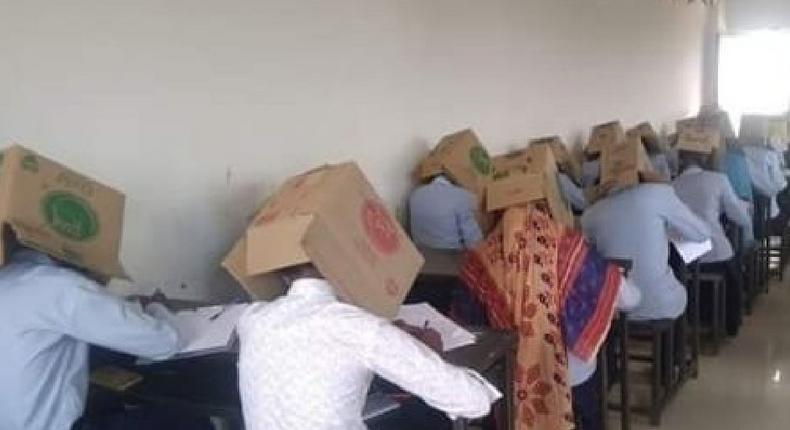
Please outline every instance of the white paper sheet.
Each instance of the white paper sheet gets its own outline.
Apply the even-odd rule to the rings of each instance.
[[[675,240],[673,238],[672,242],[680,255],[686,264],[693,262],[712,250],[712,241],[709,239],[703,242],[691,242]]]
[[[175,358],[199,355],[226,350],[232,346],[238,321],[248,304],[233,304],[229,305],[210,306],[173,313],[165,311],[158,307],[149,307],[149,312],[159,317],[168,319],[178,332],[182,340],[183,346]]]
[[[474,344],[476,340],[475,336],[471,333],[440,313],[427,303],[402,305],[395,319],[401,320],[410,325],[418,327],[424,327],[427,321],[429,327],[435,330],[440,334],[445,352],[467,345]]]

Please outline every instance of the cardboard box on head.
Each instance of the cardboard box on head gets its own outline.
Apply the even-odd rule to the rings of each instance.
[[[281,269],[311,262],[337,290],[338,295],[347,301],[386,318],[394,317],[410,288],[424,260],[395,219],[384,206],[363,173],[354,162],[340,164],[324,166],[289,179],[268,199],[240,239],[223,261],[223,265],[250,295],[258,299],[269,300],[283,293],[285,288],[277,272]]]
[[[685,129],[679,133],[676,148],[680,151],[695,152],[705,154],[712,154],[719,149],[721,142],[721,137],[718,130],[711,128],[701,128],[692,127]]]
[[[530,147],[512,152],[492,158],[492,163],[494,167],[494,179],[505,175],[510,172],[515,170],[519,171],[528,170],[536,172],[545,171],[557,172],[557,162],[550,147],[546,146],[530,146]]]
[[[763,140],[767,142],[774,141],[785,143],[788,139],[788,120],[786,116],[764,115],[744,115],[741,120],[740,132],[739,137],[742,139]]]
[[[569,175],[576,181],[580,181],[582,175],[581,170],[581,165],[577,159],[573,157],[573,156],[559,136],[549,136],[533,139],[530,142],[530,148],[543,145],[547,145],[552,151],[557,163],[562,171]]]
[[[440,173],[447,175],[451,180],[460,186],[478,195],[483,198],[486,185],[493,175],[493,167],[488,152],[471,129],[467,129],[443,137],[437,145],[420,165],[418,173],[420,179],[428,179]]]
[[[606,146],[621,144],[625,138],[625,133],[621,123],[618,121],[613,121],[611,122],[597,125],[593,127],[588,143],[584,150],[585,154],[592,155],[601,154]]]
[[[531,161],[520,166],[515,166],[507,170],[499,171],[493,181],[489,183],[487,194],[487,211],[492,212],[537,201],[545,201],[552,215],[556,221],[573,229],[575,221],[572,211],[562,196],[557,181],[557,173],[556,162],[550,148],[544,145],[539,145],[524,151],[526,153],[532,152],[536,155]]]
[[[601,157],[601,185],[605,187],[614,185],[621,186],[635,185],[641,182],[663,182],[659,174],[654,171],[638,133],[628,132],[624,143],[619,145],[611,145],[605,146]]]
[[[714,106],[703,106],[700,110],[700,112],[697,117],[702,126],[718,129],[722,139],[736,138],[733,127],[728,113]]]
[[[649,122],[643,122],[632,128],[629,132],[635,133],[641,136],[641,139],[648,153],[665,153],[668,149],[652,126]]]
[[[13,145],[3,149],[0,158],[0,223],[11,230],[21,244],[83,269],[103,279],[118,278],[128,278],[119,260],[119,252],[122,234],[125,198],[122,193],[19,145]],[[0,264],[5,264],[7,242],[4,236],[0,241]]]

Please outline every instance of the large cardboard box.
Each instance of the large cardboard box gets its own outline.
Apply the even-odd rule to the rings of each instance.
[[[668,150],[658,134],[649,122],[642,122],[631,129],[629,132],[633,132],[639,134],[645,147],[648,152],[657,152],[664,153]]]
[[[555,159],[562,171],[571,176],[574,180],[579,181],[582,175],[580,161],[573,157],[573,156],[559,136],[549,136],[533,139],[530,142],[530,147],[547,146],[551,149]]]
[[[637,133],[628,132],[624,143],[619,145],[611,145],[605,146],[601,156],[601,184],[605,186],[615,184],[626,186],[640,183],[640,178],[652,182],[659,182],[658,175],[653,169],[641,140],[641,136]]]
[[[88,271],[105,279],[114,277],[127,278],[126,274],[119,260],[119,252],[122,234],[125,198],[122,193],[19,145],[13,145],[2,151],[0,163],[0,223],[14,232],[21,244]],[[5,264],[5,250],[7,246],[4,235],[0,242],[0,264]]]
[[[528,171],[539,172],[546,171],[557,172],[557,162],[550,147],[538,145],[528,147],[528,148],[512,152],[492,158],[492,163],[494,167],[494,178],[501,177],[514,170],[519,171],[530,170]]]
[[[433,150],[420,165],[418,174],[421,179],[426,179],[441,173],[445,174],[456,183],[461,186],[483,198],[486,186],[493,174],[493,167],[488,153],[475,134],[470,128],[443,137]]]
[[[712,154],[718,149],[721,143],[721,136],[718,130],[710,128],[703,128],[701,129],[692,127],[685,129],[679,133],[676,148],[680,151],[696,152],[706,154]]]
[[[222,264],[240,284],[255,298],[266,300],[274,298],[283,292],[284,286],[275,272],[279,269],[310,262],[326,277],[344,299],[383,317],[393,318],[411,286],[424,260],[395,219],[384,206],[363,173],[354,162],[335,165],[327,165],[294,177],[285,182],[264,205]]]
[[[572,211],[562,196],[557,180],[557,173],[556,162],[550,148],[544,145],[540,145],[524,150],[523,160],[529,158],[520,165],[514,165],[510,169],[498,171],[493,181],[489,183],[487,194],[487,211],[493,212],[507,208],[542,200],[546,202],[555,220],[564,225],[573,228],[575,221]]]
[[[740,132],[739,137],[743,139],[763,139],[767,141],[776,141],[784,144],[788,139],[788,118],[784,116],[758,115],[744,115],[741,120]]]
[[[612,121],[612,122],[596,125],[598,126],[593,127],[588,143],[584,150],[586,154],[590,155],[601,154],[603,150],[606,146],[614,145],[622,143],[625,139],[625,133],[621,123],[618,121]]]

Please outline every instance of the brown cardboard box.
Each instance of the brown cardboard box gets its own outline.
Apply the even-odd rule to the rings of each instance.
[[[788,120],[786,116],[754,115],[744,115],[741,120],[740,132],[739,137],[743,139],[763,139],[768,140],[775,139],[783,143],[787,141],[788,137]]]
[[[581,165],[578,160],[574,158],[559,136],[549,136],[530,140],[530,147],[545,145],[548,145],[551,149],[556,160],[562,171],[569,175],[575,180],[579,181],[581,178]]]
[[[711,154],[718,149],[721,142],[721,137],[718,130],[710,128],[705,129],[691,128],[687,128],[679,133],[676,148],[681,151],[695,152],[707,154]]]
[[[698,129],[702,127],[702,122],[696,117],[690,117],[676,121],[676,132],[679,134],[685,130],[690,129]]]
[[[421,179],[426,179],[439,173],[443,173],[449,176],[454,182],[479,196],[481,200],[484,196],[486,185],[493,175],[493,168],[488,153],[475,134],[470,128],[443,137],[431,153],[421,165],[420,172]]]
[[[608,145],[604,147],[601,158],[601,185],[615,184],[626,186],[641,183],[639,179],[658,182],[658,175],[654,172],[638,133],[629,132],[626,136],[626,142],[620,145]]]
[[[0,222],[12,230],[21,244],[45,253],[53,257],[77,266],[106,279],[114,277],[127,278],[126,274],[119,260],[119,251],[122,235],[125,198],[123,194],[94,180],[19,145],[11,145],[1,153],[2,168],[0,174]],[[4,264],[5,245],[0,238],[0,264]]]
[[[647,151],[653,153],[657,152],[664,153],[668,150],[653,127],[649,122],[643,122],[628,131],[639,134]]]
[[[537,145],[492,158],[492,163],[494,167],[494,178],[502,176],[513,170],[528,170],[534,172],[551,171],[556,173],[557,169],[557,162],[550,147],[543,145]]]
[[[522,151],[522,164],[515,164],[506,170],[498,171],[493,181],[489,183],[487,193],[487,211],[492,212],[509,207],[528,203],[534,201],[545,200],[555,220],[569,227],[574,228],[574,215],[562,196],[557,181],[557,165],[550,147],[546,145],[536,145]]]
[[[327,165],[294,177],[285,182],[264,205],[223,263],[236,280],[255,298],[270,299],[282,293],[284,287],[274,272],[287,267],[310,262],[326,277],[344,299],[383,317],[393,318],[410,288],[424,260],[395,219],[386,209],[360,169],[354,162],[335,165]]]
[[[623,142],[625,138],[624,129],[619,121],[614,121],[607,123],[598,125],[593,127],[588,144],[585,149],[585,153],[589,155],[600,154],[606,146],[618,144]]]

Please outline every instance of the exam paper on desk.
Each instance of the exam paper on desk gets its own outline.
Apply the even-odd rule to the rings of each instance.
[[[685,263],[688,264],[695,261],[712,250],[712,241],[709,239],[703,242],[691,242],[672,239],[672,242]]]
[[[427,303],[402,305],[395,319],[403,321],[411,326],[420,327],[425,327],[426,321],[429,327],[439,332],[443,344],[444,352],[475,343],[476,339],[472,333],[458,325],[454,322],[440,313]]]
[[[151,305],[147,308],[148,312],[157,317],[168,320],[177,330],[182,340],[182,347],[174,358],[181,358],[220,352],[229,350],[234,343],[236,326],[241,315],[247,308],[249,304],[231,304],[227,305],[208,306],[172,313],[160,305]]]

